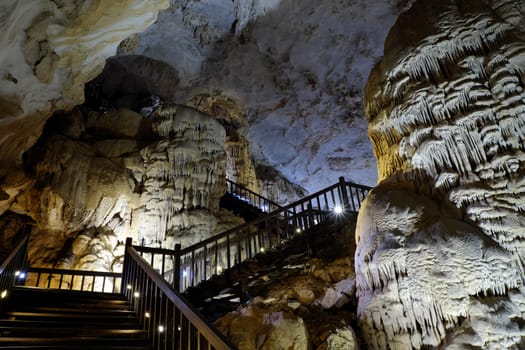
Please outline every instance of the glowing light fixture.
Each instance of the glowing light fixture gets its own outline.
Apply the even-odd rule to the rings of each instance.
[[[297,228],[296,231],[297,233],[301,233],[301,228]]]
[[[260,252],[264,252],[265,251],[264,247],[261,247],[260,250]]]
[[[132,287],[129,283],[126,288],[129,290],[133,289],[132,288]]]
[[[144,316],[146,317],[144,318],[150,318],[150,316],[151,316],[149,312],[145,312]]]
[[[135,292],[134,295],[135,298],[137,298],[141,295],[140,294],[139,292]]]
[[[341,214],[343,212],[343,208],[339,205],[336,205],[333,210],[335,214]]]
[[[163,333],[164,331],[164,326],[163,325],[159,325],[158,328],[159,333]]]
[[[7,290],[4,290],[0,295],[0,296],[3,300],[7,295]]]

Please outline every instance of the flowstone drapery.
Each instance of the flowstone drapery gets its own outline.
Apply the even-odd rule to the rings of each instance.
[[[400,17],[387,38],[384,57],[371,73],[366,92],[366,108],[370,136],[378,162],[380,183],[363,205],[358,222],[356,264],[358,294],[360,298],[358,314],[363,336],[370,348],[393,349],[419,348],[426,346],[491,349],[514,348],[525,342],[524,316],[525,298],[523,261],[525,257],[525,171],[522,167],[525,157],[525,93],[523,89],[525,74],[525,6],[522,2],[450,0],[437,2],[427,0],[418,2]]]
[[[225,130],[217,120],[188,107],[180,106],[168,106],[159,110],[153,124],[153,129],[162,139],[141,150],[144,167],[143,182],[144,190],[141,196],[142,207],[136,211],[138,225],[139,239],[148,245],[163,243],[172,248],[174,236],[181,236],[191,229],[191,236],[185,237],[184,246],[209,237],[216,230],[217,220],[212,214],[218,212],[220,198],[226,191],[225,175],[226,157],[224,150]]]

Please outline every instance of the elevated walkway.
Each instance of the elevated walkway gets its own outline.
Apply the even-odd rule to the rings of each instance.
[[[26,261],[28,234],[23,235],[14,250],[0,265],[0,321],[7,325],[10,320],[23,321],[24,313],[39,314],[39,319],[28,320],[57,332],[32,332],[21,322],[11,324],[5,331],[12,335],[6,348],[15,349],[36,349],[40,346],[57,349],[75,348],[86,344],[80,344],[84,333],[80,332],[78,337],[68,337],[68,328],[63,321],[55,321],[65,315],[73,321],[77,317],[95,316],[108,319],[120,325],[112,328],[94,330],[105,345],[93,343],[93,349],[115,346],[125,349],[151,349],[234,349],[233,345],[193,306],[184,297],[181,292],[219,275],[225,276],[227,283],[240,285],[241,298],[245,291],[246,277],[242,272],[242,263],[266,253],[277,252],[284,256],[294,254],[298,248],[300,254],[317,255],[316,247],[322,239],[320,225],[343,215],[348,219],[355,218],[362,201],[369,191],[369,187],[347,182],[341,177],[339,182],[307,197],[283,207],[230,182],[229,191],[232,196],[245,202],[261,211],[254,220],[188,247],[182,248],[179,244],[173,250],[132,245],[129,238],[126,243],[125,260],[122,273],[33,268],[26,266]],[[114,309],[103,302],[99,305],[88,299],[59,307],[52,301],[68,297],[66,293],[80,293],[72,290],[80,290],[84,295],[92,292],[97,300],[105,292],[113,300],[126,301],[125,309]],[[45,293],[38,288],[52,289],[44,300],[46,305],[23,305],[24,296],[36,300],[40,299],[26,293]],[[126,332],[120,331],[127,321],[136,322]],[[290,251],[285,248],[295,241],[303,242]],[[66,343],[50,344],[65,334]],[[77,310],[89,310],[79,316]],[[120,317],[125,314],[126,320],[108,317]],[[89,324],[88,320],[79,321]]]

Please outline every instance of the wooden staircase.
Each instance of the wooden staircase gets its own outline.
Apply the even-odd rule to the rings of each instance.
[[[2,301],[0,317],[0,349],[69,349],[73,350],[90,349],[117,349],[126,350],[151,349],[150,342],[147,337],[147,332],[143,330],[138,318],[129,301],[122,294],[71,291],[20,287],[13,287]]]
[[[30,228],[22,235],[12,252],[0,262],[0,349],[123,349],[180,349],[219,350],[236,348],[209,321],[199,310],[192,306],[180,292],[222,274],[229,285],[239,284],[241,297],[248,291],[242,285],[253,281],[247,280],[242,264],[251,262],[257,255],[262,267],[275,263],[275,259],[265,253],[280,254],[290,257],[300,252],[283,249],[294,240],[303,240],[304,244],[292,245],[301,249],[300,254],[316,255],[317,242],[324,237],[315,229],[319,224],[337,219],[338,215],[356,215],[370,187],[347,182],[341,177],[339,182],[289,205],[283,207],[229,181],[229,192],[265,214],[245,224],[183,249],[178,244],[173,250],[149,247],[133,246],[130,237],[126,242],[123,273],[33,268],[26,266],[27,245]],[[22,273],[33,276],[25,281],[26,287],[20,287]],[[30,280],[33,286],[42,288],[27,287]]]

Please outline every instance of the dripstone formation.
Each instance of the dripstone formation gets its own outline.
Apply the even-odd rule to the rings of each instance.
[[[366,108],[370,136],[378,162],[380,185],[372,191],[360,214],[357,233],[356,271],[359,300],[358,314],[363,337],[371,349],[419,349],[425,346],[442,346],[453,349],[513,349],[523,345],[525,338],[524,324],[525,298],[523,261],[525,254],[524,176],[525,104],[524,80],[525,74],[525,6],[522,2],[450,0],[446,1],[420,1],[399,18],[386,40],[384,57],[372,71],[366,90]]]

